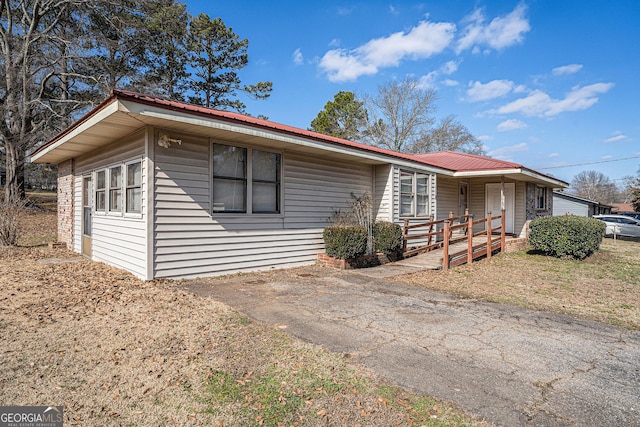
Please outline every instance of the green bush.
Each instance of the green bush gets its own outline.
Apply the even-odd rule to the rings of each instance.
[[[367,232],[365,227],[359,226],[331,226],[326,228],[323,233],[323,237],[325,244],[326,253],[330,256],[343,259],[352,258],[365,254],[367,246]]]
[[[373,226],[373,235],[375,250],[382,253],[389,254],[397,252],[401,250],[403,245],[403,234],[402,227],[397,224],[389,222],[376,222]]]
[[[556,257],[568,257],[583,260],[599,248],[605,233],[606,226],[603,222],[593,218],[573,216],[541,217],[532,221],[530,225],[529,243],[535,249]]]

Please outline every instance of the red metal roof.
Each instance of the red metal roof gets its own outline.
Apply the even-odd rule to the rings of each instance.
[[[556,178],[526,168],[519,164],[481,156],[455,152],[445,151],[422,154],[407,154],[335,137],[329,136],[311,131],[233,112],[208,108],[201,106],[166,99],[123,90],[113,90],[110,96],[99,105],[50,141],[38,148],[33,155],[51,146],[95,115],[104,108],[116,100],[131,101],[138,103],[191,114],[259,128],[272,130],[282,133],[308,138],[326,143],[348,147],[367,152],[375,153],[423,164],[436,168],[457,172],[486,171],[512,169],[526,169],[559,182]]]
[[[428,153],[414,155],[415,158],[425,163],[451,170],[458,172],[471,171],[487,171],[494,170],[517,169],[523,168],[523,165],[497,159],[465,153],[446,151]]]
[[[412,155],[398,152],[352,141],[331,136],[299,128],[228,111],[214,109],[187,103],[154,97],[134,92],[122,90],[113,90],[110,98],[125,100],[130,100],[149,105],[161,106],[171,110],[188,112],[196,115],[230,121],[236,123],[243,123],[247,125],[274,130],[284,133],[295,135],[333,144],[346,146],[362,150],[426,164],[421,160],[416,158]]]

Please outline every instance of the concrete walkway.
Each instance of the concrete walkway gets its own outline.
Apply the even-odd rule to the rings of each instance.
[[[390,282],[383,277],[417,267],[397,266],[347,272],[332,272],[316,267],[285,275],[239,276],[208,282],[186,282],[185,287],[192,292],[225,302],[253,319],[275,325],[301,339],[350,356],[381,375],[403,386],[454,402],[467,411],[502,426],[640,426],[640,333],[560,315],[534,311],[508,306],[463,299],[417,287]]]

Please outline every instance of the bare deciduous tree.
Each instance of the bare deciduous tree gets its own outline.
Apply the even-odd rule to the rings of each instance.
[[[593,171],[584,171],[575,176],[571,182],[570,191],[577,196],[590,200],[606,204],[615,203],[618,197],[618,189],[610,179],[600,172]]]
[[[410,148],[411,153],[422,153],[447,150],[450,151],[458,151],[473,154],[484,155],[485,153],[482,143],[458,120],[452,114],[441,120],[438,126],[426,130],[420,139],[413,144]]]
[[[399,152],[405,152],[423,137],[425,130],[429,129],[434,123],[433,114],[435,110],[436,92],[431,89],[426,89],[421,87],[418,80],[413,78],[406,78],[402,80],[396,80],[379,87],[377,96],[373,97],[369,96],[365,97],[365,104],[369,116],[370,124],[364,138],[367,143]]]

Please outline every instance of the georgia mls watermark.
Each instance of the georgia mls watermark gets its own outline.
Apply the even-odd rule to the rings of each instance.
[[[63,427],[63,406],[0,406],[0,427]]]

